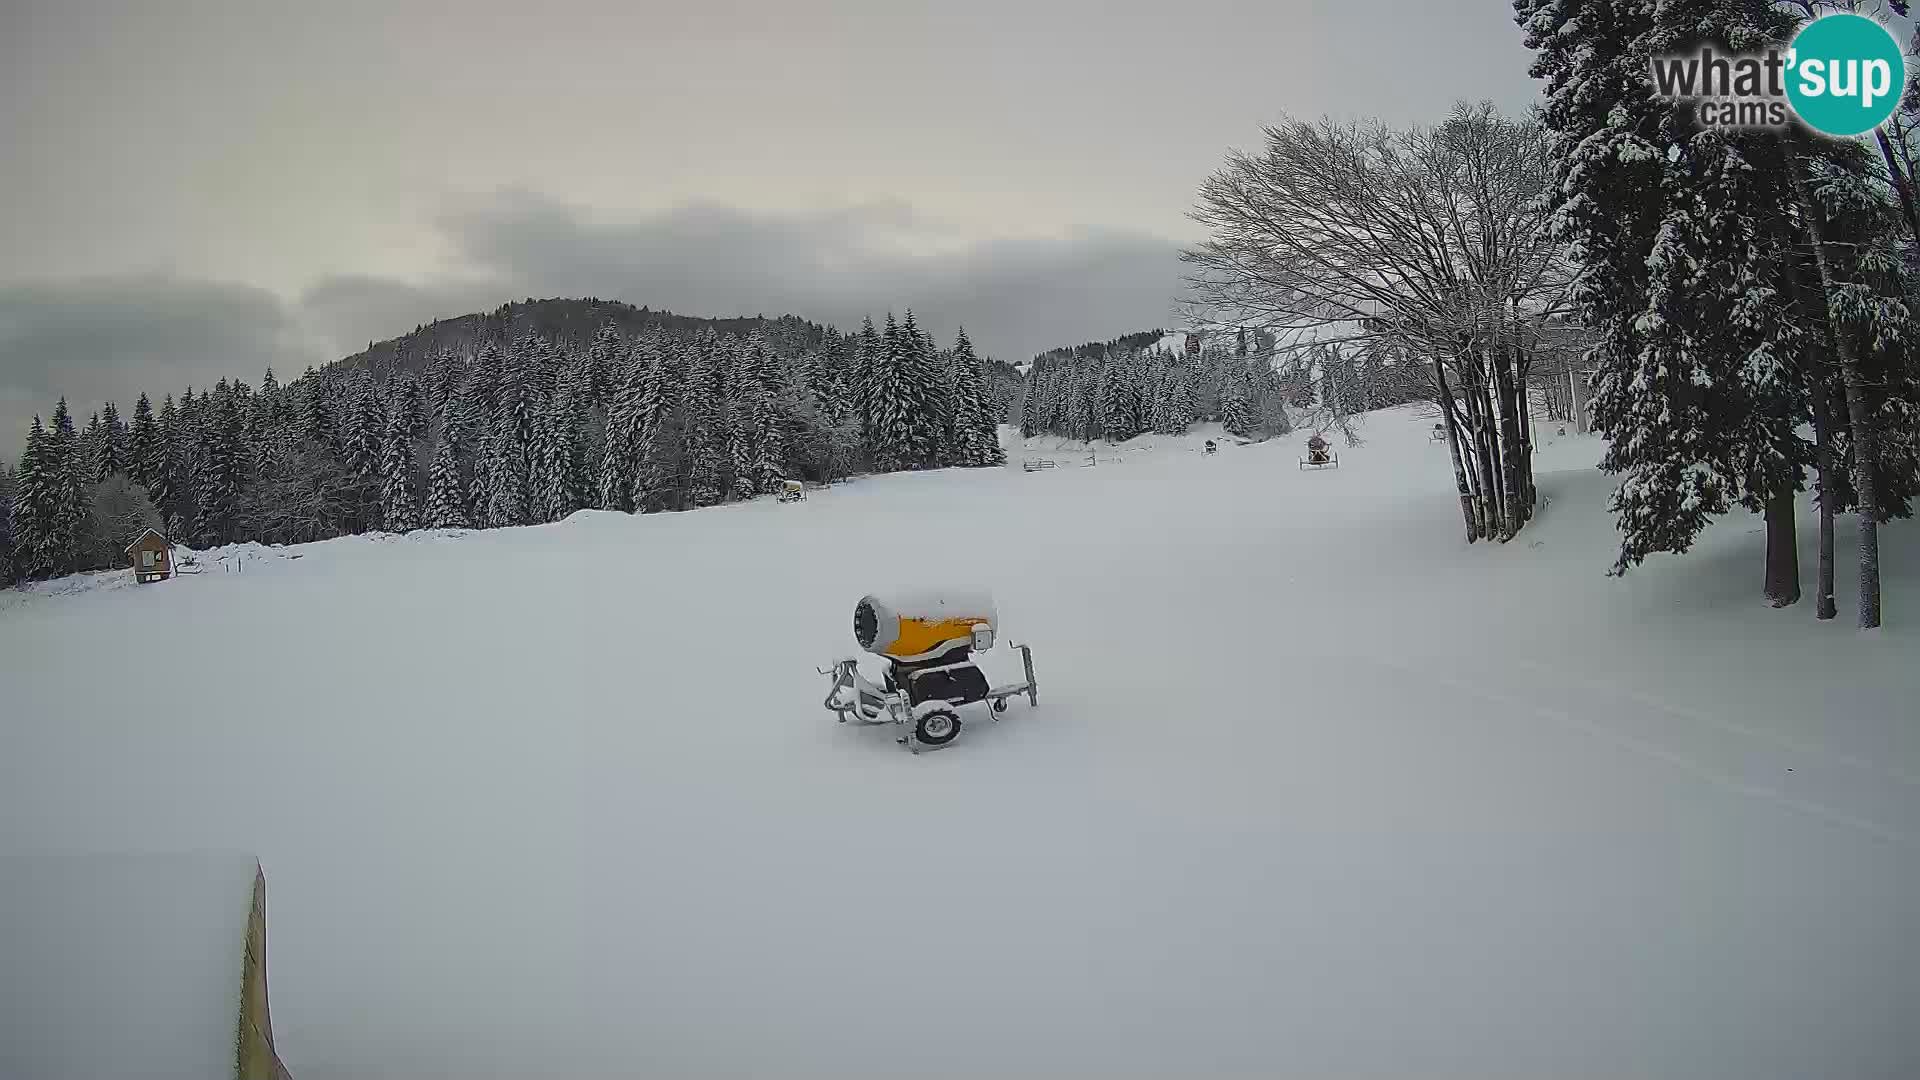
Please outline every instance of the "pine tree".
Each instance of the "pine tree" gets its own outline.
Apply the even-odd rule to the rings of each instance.
[[[426,526],[436,529],[463,529],[471,527],[466,488],[461,476],[458,426],[450,424],[443,424],[431,468],[426,516]]]
[[[757,330],[733,349],[735,362],[728,380],[728,452],[732,470],[732,492],[735,498],[748,498],[771,490],[785,474],[786,440],[784,426],[776,408],[776,395],[781,391],[780,378],[765,335]]]
[[[827,330],[818,353],[811,355],[806,370],[808,388],[816,404],[824,407],[830,399],[843,393],[843,383],[849,363],[849,351],[847,339],[836,329],[830,326]]]
[[[243,464],[250,459],[249,450],[263,436],[266,426],[261,417],[256,398],[250,386],[243,381],[235,379],[231,386],[230,391],[238,420],[238,427],[241,437],[241,450]]]
[[[728,351],[729,364],[725,380],[726,450],[729,477],[728,498],[749,499],[757,492],[754,467],[757,454],[755,444],[755,421],[764,388],[758,379],[757,344],[756,340],[736,340]]]
[[[266,372],[261,391],[249,398],[246,404],[243,427],[246,435],[245,447],[253,470],[256,474],[264,473],[269,467],[267,446],[285,436],[284,426],[278,411],[280,404],[279,389],[270,367]]]
[[[1100,375],[1098,384],[1099,420],[1102,436],[1110,443],[1122,442],[1137,434],[1132,428],[1134,409],[1130,400],[1131,386],[1124,370],[1115,357],[1109,357]]]
[[[530,523],[523,452],[512,419],[502,417],[485,439],[483,448],[484,468],[476,470],[476,482],[484,482],[484,496],[480,501],[485,527],[495,528],[516,526]]]
[[[722,460],[724,449],[721,437],[722,413],[717,383],[718,343],[709,334],[693,352],[683,391],[682,413],[686,433],[686,480],[684,486],[689,503],[697,507],[714,505],[722,501]]]
[[[572,421],[565,403],[556,398],[543,407],[536,417],[530,479],[535,520],[549,522],[561,520],[584,506],[584,493],[579,484],[581,473],[578,457],[579,448]]]
[[[631,512],[635,510],[634,492],[640,467],[638,430],[641,397],[645,374],[636,366],[626,372],[609,406],[598,486],[598,507],[604,510]]]
[[[343,433],[348,471],[359,480],[377,482],[380,475],[382,415],[381,405],[370,376],[362,372],[352,390]]]
[[[501,370],[495,419],[496,426],[505,440],[502,461],[510,462],[517,473],[524,492],[530,462],[536,413],[540,404],[541,369],[544,365],[545,343],[530,337],[523,337],[515,343],[513,350]]]
[[[202,451],[197,460],[194,481],[196,517],[193,530],[197,543],[209,547],[229,543],[235,538],[235,518],[241,496],[243,449],[237,405],[231,393],[208,397],[203,403]]]
[[[984,363],[976,354],[963,326],[957,335],[952,358],[955,377],[955,464],[971,467],[998,465],[1004,461],[1004,454],[1000,446],[995,413],[988,399]]]
[[[618,375],[628,357],[629,345],[612,322],[607,322],[599,328],[586,354],[582,382],[587,401],[596,405],[607,402],[609,397],[620,384]]]
[[[458,399],[460,373],[458,361],[450,351],[441,351],[425,369],[425,396],[432,418],[444,423],[453,420],[449,409]]]
[[[1159,432],[1172,435],[1185,434],[1197,415],[1193,369],[1191,364],[1181,361],[1177,361],[1168,366],[1161,379],[1160,422]]]
[[[171,441],[177,464],[175,479],[179,504],[179,524],[183,534],[189,533],[196,518],[197,494],[194,487],[203,446],[203,429],[200,400],[189,385],[182,395],[170,433]]]
[[[1222,392],[1222,426],[1229,434],[1244,438],[1251,434],[1253,426],[1253,414],[1250,401],[1249,376],[1244,364],[1236,362],[1228,367],[1224,376]]]
[[[459,406],[460,422],[463,431],[471,433],[490,431],[497,410],[504,363],[498,345],[490,342],[468,368]]]
[[[961,345],[967,343],[962,329],[955,351],[948,356],[950,414],[945,434],[946,443],[941,459],[950,465],[969,466],[974,465],[973,456],[975,433],[981,421],[978,412],[980,393],[974,382],[978,375],[972,359],[962,354]]]
[[[396,398],[384,435],[381,464],[381,512],[382,528],[389,533],[406,533],[421,527],[421,510],[417,487],[413,440],[401,402]]]
[[[54,555],[57,572],[66,573],[79,569],[83,557],[82,544],[90,519],[88,490],[92,483],[91,464],[86,459],[64,396],[57,401],[47,443],[49,463],[55,496],[47,541]]]
[[[644,340],[633,357],[639,376],[638,391],[633,404],[632,417],[635,466],[632,499],[636,509],[652,509],[672,488],[671,463],[657,460],[669,418],[675,406],[673,388],[678,380],[673,355],[656,342]]]
[[[335,448],[338,430],[333,408],[325,387],[318,378],[310,373],[302,382],[305,397],[304,426],[305,435],[312,442],[330,452]]]
[[[130,433],[128,425],[119,412],[116,403],[109,401],[104,404],[102,413],[107,429],[108,472],[127,473],[130,467]]]
[[[150,492],[148,498],[152,499],[153,478],[151,468],[155,459],[158,430],[149,397],[143,392],[137,399],[128,437],[127,458],[127,470],[132,479]]]
[[[419,383],[411,374],[398,373],[390,381],[390,411],[400,422],[400,430],[410,445],[425,436],[428,430],[428,413]]]
[[[899,374],[903,380],[907,404],[907,434],[906,453],[910,468],[924,468],[935,464],[940,445],[943,422],[941,406],[940,377],[930,340],[919,332],[913,311],[907,310],[897,339],[903,352],[898,362]]]
[[[172,538],[184,538],[189,510],[183,481],[184,467],[178,444],[182,427],[173,397],[169,394],[164,397],[149,455],[143,465],[147,475],[146,486],[149,499],[161,513],[165,532]]]
[[[107,435],[100,413],[95,411],[79,439],[79,465],[81,473],[86,483],[95,484],[105,479],[107,458]]]
[[[14,525],[14,509],[17,498],[17,478],[12,470],[4,461],[0,461],[0,588],[10,587],[18,580],[19,570],[16,557],[17,547],[17,537]]]
[[[870,384],[867,392],[871,431],[871,443],[876,467],[883,472],[912,468],[915,462],[915,391],[911,384],[912,348],[892,314],[888,312],[876,357],[870,372]]]
[[[821,433],[821,447],[822,479],[829,483],[853,473],[861,446],[861,434],[858,414],[851,403],[851,392],[841,383],[837,381],[827,384],[825,398],[820,407],[823,426]]]
[[[13,527],[19,572],[25,578],[45,578],[59,574],[67,556],[58,541],[59,504],[61,497],[58,464],[53,455],[50,438],[37,414],[33,419],[18,468],[16,483],[17,493]]]
[[[556,416],[561,427],[562,470],[566,496],[566,507],[561,517],[569,516],[576,510],[592,507],[596,480],[592,464],[596,453],[593,436],[593,407],[583,386],[579,395],[561,399],[558,404]]]
[[[886,365],[886,346],[870,316],[865,316],[854,345],[853,370],[849,385],[851,406],[856,412],[861,432],[861,442],[870,455],[878,455],[879,448],[875,389],[880,372]]]
[[[763,388],[755,399],[755,408],[752,416],[755,456],[752,466],[752,474],[759,492],[773,492],[788,474],[787,461],[788,441],[783,419],[775,404],[775,394],[770,390]]]

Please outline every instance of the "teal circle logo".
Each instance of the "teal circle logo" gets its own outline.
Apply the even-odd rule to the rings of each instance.
[[[1805,25],[1793,39],[1788,63],[1787,94],[1792,107],[1804,123],[1822,133],[1837,137],[1855,137],[1877,128],[1892,115],[1905,89],[1906,73],[1902,50],[1892,34],[1877,21],[1859,15],[1842,13],[1824,16]]]

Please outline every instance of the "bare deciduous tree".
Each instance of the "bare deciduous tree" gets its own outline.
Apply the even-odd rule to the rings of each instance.
[[[1506,119],[1486,104],[1458,106],[1443,124],[1397,132],[1378,124],[1290,121],[1267,129],[1264,153],[1234,152],[1204,186],[1192,218],[1211,229],[1211,239],[1185,253],[1191,306],[1226,324],[1259,326],[1275,337],[1270,360],[1282,370],[1320,369],[1358,349],[1379,348],[1430,371],[1428,390],[1444,416],[1468,540],[1513,537],[1531,515],[1534,499],[1527,394],[1529,367],[1551,317],[1561,312],[1574,273],[1552,235],[1544,199],[1548,175],[1544,135],[1534,123]]]

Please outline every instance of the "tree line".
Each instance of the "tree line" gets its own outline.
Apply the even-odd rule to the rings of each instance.
[[[1288,433],[1301,420],[1319,429],[1342,426],[1348,416],[1417,399],[1420,382],[1397,377],[1380,353],[1320,355],[1309,368],[1275,364],[1270,342],[1251,341],[1243,328],[1230,339],[1218,336],[1195,353],[1175,353],[1159,346],[1160,335],[1131,335],[1112,342],[1041,354],[1028,369],[1017,411],[1023,435],[1049,434],[1086,441],[1122,441],[1147,433],[1182,434],[1194,423],[1218,421],[1230,435],[1254,440]]]
[[[0,584],[123,564],[122,550],[148,526],[199,548],[244,541],[296,543],[368,531],[502,527],[556,521],[584,507],[640,513],[681,510],[755,497],[788,478],[827,483],[862,472],[1000,465],[998,429],[1018,385],[1012,370],[978,356],[963,329],[950,349],[939,349],[910,313],[845,335],[831,327],[804,336],[760,329],[740,334],[651,328],[629,335],[608,324],[582,345],[534,334],[491,334],[466,353],[442,350],[413,372],[397,366],[380,378],[369,363],[329,365],[282,385],[269,368],[257,389],[238,379],[154,401],[143,392],[127,420],[108,402],[80,430],[63,397],[46,423],[35,416],[16,469],[0,465]]]

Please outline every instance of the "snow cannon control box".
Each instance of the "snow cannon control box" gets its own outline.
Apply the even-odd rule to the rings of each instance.
[[[996,611],[990,594],[975,590],[936,590],[923,592],[864,596],[856,606],[853,622],[855,639],[864,650],[897,662],[915,662],[944,654],[963,644],[969,651],[983,651],[992,647],[997,624]]]

